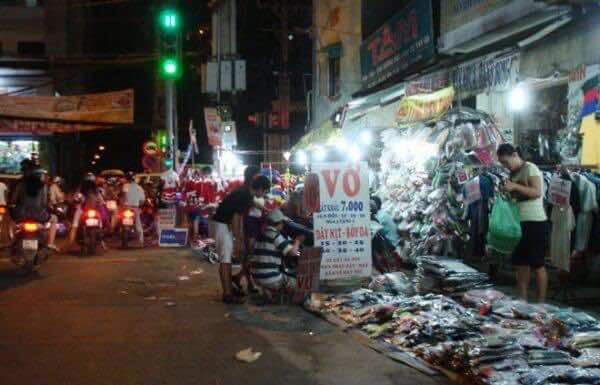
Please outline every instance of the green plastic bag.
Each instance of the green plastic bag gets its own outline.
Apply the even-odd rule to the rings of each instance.
[[[521,240],[522,234],[519,211],[518,207],[510,199],[498,193],[490,216],[489,229],[487,236],[487,242],[489,247],[493,250],[503,254],[512,254]]]

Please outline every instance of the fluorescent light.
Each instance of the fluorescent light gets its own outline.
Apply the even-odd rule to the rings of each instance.
[[[318,145],[315,145],[312,151],[313,158],[314,156],[315,161],[320,162],[325,160],[326,155],[326,151],[322,146]]]
[[[289,162],[291,155],[292,154],[288,151],[285,151],[283,154],[284,159],[288,162]]]
[[[523,111],[529,106],[530,100],[529,90],[528,90],[522,85],[518,85],[513,89],[511,90],[508,96],[509,98],[508,102],[511,109],[515,111]]]
[[[361,159],[362,155],[359,147],[355,144],[353,144],[348,150],[348,156],[350,160],[354,161],[358,161]]]
[[[392,93],[381,98],[380,101],[381,104],[385,104],[392,101],[405,95],[405,88],[402,88]]]
[[[370,145],[372,141],[373,138],[371,132],[369,131],[362,131],[359,137],[361,144],[368,145]]]
[[[307,163],[307,155],[305,151],[303,151],[301,150],[296,153],[296,162],[302,165],[306,165]]]

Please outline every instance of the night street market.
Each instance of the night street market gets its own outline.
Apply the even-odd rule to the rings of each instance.
[[[361,384],[600,385],[600,115],[600,1],[594,0],[201,0],[0,0],[0,384],[281,384]]]

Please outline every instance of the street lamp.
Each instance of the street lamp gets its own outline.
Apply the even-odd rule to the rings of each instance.
[[[101,145],[97,148],[101,151],[104,151],[106,149],[104,145]]]
[[[99,158],[100,160],[100,155],[99,154],[95,154],[94,157],[94,159],[98,160]]]

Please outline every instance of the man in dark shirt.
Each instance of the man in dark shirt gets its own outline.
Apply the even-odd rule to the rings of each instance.
[[[210,224],[211,236],[215,239],[218,253],[220,258],[220,277],[223,290],[223,301],[227,303],[242,303],[243,299],[240,293],[234,293],[232,285],[232,270],[231,265],[233,255],[240,256],[242,249],[242,245],[244,238],[242,231],[243,227],[242,223],[244,215],[254,206],[254,198],[262,198],[270,188],[270,183],[269,179],[263,176],[258,176],[252,182],[250,186],[244,186],[235,190],[225,197],[217,209]]]

